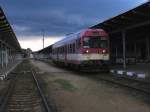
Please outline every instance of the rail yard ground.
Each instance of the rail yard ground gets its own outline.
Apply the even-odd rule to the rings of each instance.
[[[116,84],[101,80],[106,75],[108,75],[108,73],[93,73],[77,72],[55,66],[53,63],[34,60],[31,60],[27,63],[26,61],[21,64],[10,74],[9,75],[7,79],[0,82],[1,83],[0,87],[0,103],[3,104],[3,100],[2,99],[6,97],[4,97],[9,84],[14,76],[22,70],[27,71],[26,73],[22,73],[19,77],[22,77],[19,82],[25,82],[26,79],[24,75],[32,68],[32,69],[36,70],[39,81],[45,96],[46,96],[49,105],[53,112],[106,112],[110,112],[108,111],[115,112],[149,112],[150,110],[150,97],[149,99],[150,94],[146,94],[141,92],[126,88]],[[39,108],[38,104],[35,109]],[[22,65],[23,63],[24,67],[22,69]],[[29,88],[26,85],[25,88]],[[27,74],[27,79],[29,74]],[[107,79],[109,78],[108,76]]]
[[[58,67],[49,62],[50,63],[44,63],[46,62],[32,60],[31,63],[36,67],[39,74],[45,83],[45,88],[47,95],[48,100],[54,104],[58,111],[63,112],[101,112],[99,111],[106,112],[110,112],[108,111],[115,112],[149,112],[150,110],[150,104],[149,95],[145,94],[132,90],[123,88],[123,87],[97,79],[95,78],[95,74],[96,73],[90,73],[90,76],[85,73],[81,73],[75,72],[61,68]],[[109,75],[106,73],[98,73],[97,75]]]

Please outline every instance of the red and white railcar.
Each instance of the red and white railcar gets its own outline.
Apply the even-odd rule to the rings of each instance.
[[[74,34],[69,35],[60,41],[59,41],[52,45],[52,59],[55,63],[62,64],[66,66],[70,66],[76,68],[88,68],[101,69],[106,68],[108,67],[109,59],[109,38],[107,33],[102,29],[85,29],[87,30],[83,30]]]

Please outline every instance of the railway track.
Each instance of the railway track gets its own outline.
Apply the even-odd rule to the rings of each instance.
[[[51,108],[49,107],[45,97],[42,91],[35,72],[31,70],[32,71],[24,71],[19,73],[12,79],[8,89],[7,93],[3,102],[0,109],[0,112],[52,112]]]
[[[112,75],[107,75],[109,76],[104,75],[98,76],[97,74],[96,79],[97,80],[101,80],[111,83],[121,86],[123,86],[123,87],[138,91],[139,92],[146,93],[144,94],[149,94],[150,96],[150,82],[148,82],[144,81],[135,79],[124,77],[116,77]]]

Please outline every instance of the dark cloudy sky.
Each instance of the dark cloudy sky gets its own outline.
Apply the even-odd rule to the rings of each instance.
[[[99,22],[101,22],[109,18],[119,14],[135,7],[146,1],[147,0],[0,0],[0,4],[3,9],[4,9],[5,13],[15,32],[20,42],[23,47],[30,47],[34,49],[35,50],[40,49],[40,47],[36,49],[29,45],[30,44],[35,40],[39,39],[40,38],[42,34],[42,30],[44,30],[47,38],[48,38],[49,43],[47,41],[47,44],[53,44],[51,43],[55,41],[49,40],[51,39],[55,40],[64,35],[71,32],[75,32],[84,28],[86,28],[95,24]],[[28,46],[24,46],[25,42],[29,41],[27,42],[29,42]]]

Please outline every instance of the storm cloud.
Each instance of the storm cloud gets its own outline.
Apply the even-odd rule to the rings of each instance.
[[[71,32],[75,32],[84,28],[86,28],[95,24],[99,22],[101,22],[109,18],[119,14],[132,8],[146,1],[147,0],[0,0],[1,7],[3,8],[14,30],[19,38],[28,38],[28,36],[33,36],[35,37],[41,35],[43,30],[45,31],[46,35],[57,36],[61,36]]]

